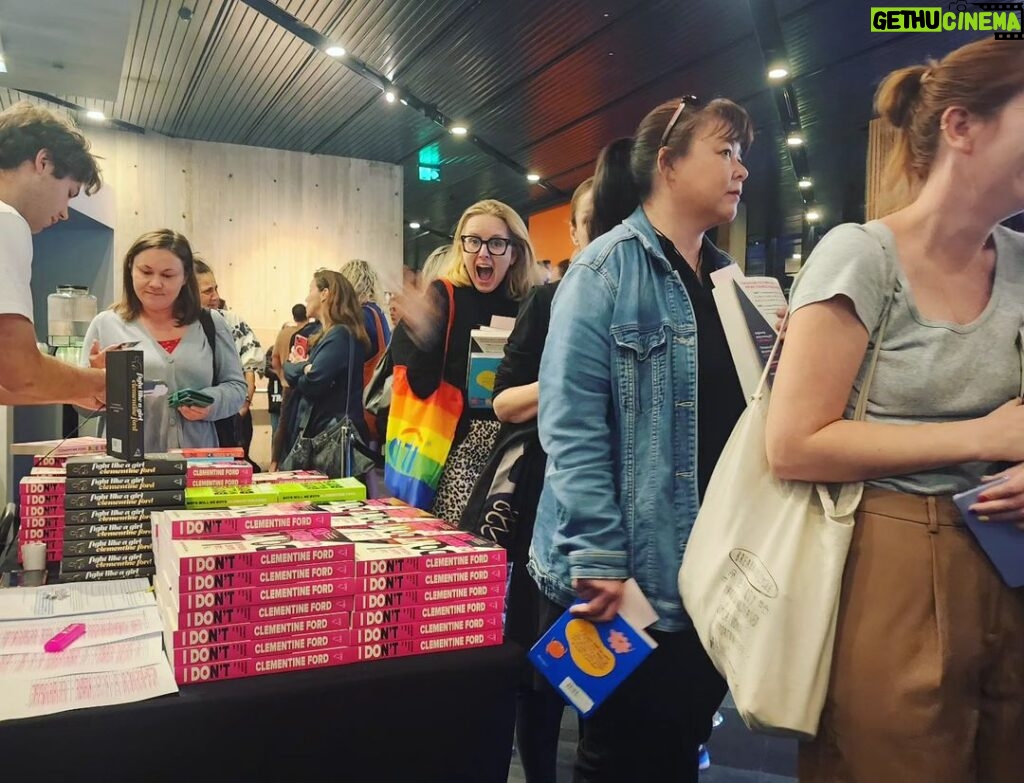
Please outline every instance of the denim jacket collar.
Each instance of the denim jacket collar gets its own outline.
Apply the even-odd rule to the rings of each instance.
[[[623,223],[639,240],[649,255],[659,260],[665,272],[671,274],[673,270],[671,265],[664,253],[657,233],[646,214],[641,204]],[[705,233],[702,242],[702,247],[704,263],[711,269],[720,269],[733,263],[732,258],[715,246]]]

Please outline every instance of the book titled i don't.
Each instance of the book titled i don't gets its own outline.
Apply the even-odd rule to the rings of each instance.
[[[111,456],[130,461],[139,461],[145,458],[144,441],[143,393],[144,378],[143,351],[134,350],[117,350],[108,352],[106,358],[106,383],[107,399],[106,422],[107,453]]]

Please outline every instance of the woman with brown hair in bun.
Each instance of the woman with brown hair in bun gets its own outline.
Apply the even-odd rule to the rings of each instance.
[[[989,39],[963,46],[938,62],[897,70],[883,81],[876,96],[877,110],[897,131],[890,188],[904,181],[913,199],[909,206],[867,225],[839,225],[817,245],[795,285],[787,337],[772,394],[767,437],[768,459],[779,478],[815,482],[865,482],[842,587],[829,692],[816,739],[800,748],[800,780],[814,783],[1009,783],[1020,780],[1024,727],[1024,596],[1005,585],[961,520],[951,496],[1001,474],[1005,483],[984,492],[973,510],[992,526],[1019,523],[1024,516],[1024,469],[1024,442],[1021,347],[1024,319],[1024,236],[998,225],[1024,208],[1024,48],[1018,42]],[[859,391],[868,384],[866,420],[850,421]],[[872,381],[866,382],[878,334],[882,338]]]

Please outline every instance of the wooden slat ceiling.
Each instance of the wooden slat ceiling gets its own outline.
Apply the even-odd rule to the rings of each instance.
[[[613,138],[630,133],[645,112],[660,101],[691,92],[704,97],[729,96],[744,104],[757,122],[758,138],[747,158],[752,172],[745,195],[751,234],[798,233],[803,209],[754,27],[751,3],[773,3],[787,49],[817,197],[829,223],[856,217],[863,204],[866,131],[874,88],[887,70],[947,51],[971,39],[964,34],[888,35],[870,33],[867,0],[407,0],[381,3],[374,0],[276,0],[277,6],[303,24],[341,44],[370,67],[450,117],[466,121],[475,133],[521,166],[540,173],[551,188],[532,186],[518,173],[466,141],[456,140],[415,110],[384,101],[380,89],[240,0],[144,0],[128,38],[120,87],[114,102],[62,95],[66,101],[105,111],[110,117],[167,135],[386,161],[405,167],[405,217],[445,233],[469,203],[486,195],[503,198],[525,213],[565,198],[591,172],[598,150]],[[428,144],[436,144],[441,162],[441,182],[418,181],[417,153]]]

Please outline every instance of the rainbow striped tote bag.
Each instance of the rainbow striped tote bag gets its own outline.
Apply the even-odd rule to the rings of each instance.
[[[396,365],[393,371],[391,407],[388,420],[385,451],[385,483],[390,493],[413,506],[429,511],[433,504],[437,487],[450,451],[464,403],[462,391],[442,379],[438,389],[426,398],[420,400],[409,386],[406,366]],[[444,279],[449,301],[449,318],[445,341],[444,358],[446,362],[454,313],[454,297],[451,283]]]

